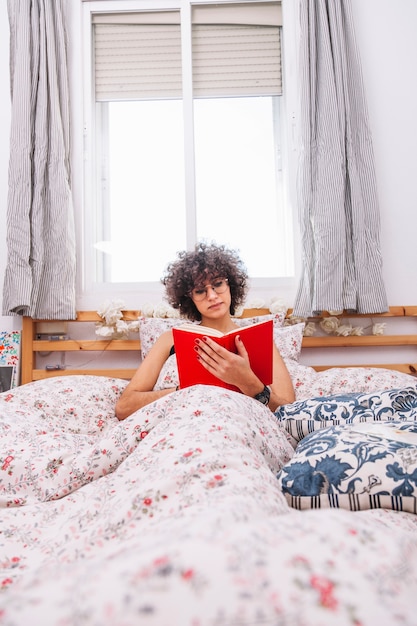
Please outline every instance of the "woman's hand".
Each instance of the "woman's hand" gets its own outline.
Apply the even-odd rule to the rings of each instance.
[[[251,368],[248,354],[242,341],[238,335],[235,340],[237,354],[231,352],[224,348],[208,337],[196,340],[195,350],[200,361],[205,368],[221,380],[238,388],[242,393],[253,398],[264,389],[264,384],[254,373]],[[286,366],[275,344],[273,348],[274,368],[270,399],[268,406],[272,412],[280,405],[293,402],[295,398],[293,383]]]
[[[205,336],[200,339],[196,339],[195,346],[197,357],[202,365],[212,374],[224,382],[236,387],[247,395],[255,395],[263,389],[263,385],[251,369],[248,354],[244,345],[239,336],[236,336],[235,341],[237,355],[221,346],[209,337]]]

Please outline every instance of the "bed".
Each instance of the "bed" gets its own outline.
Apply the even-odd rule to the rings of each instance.
[[[7,626],[94,626],[245,626],[400,625],[415,626],[417,603],[417,381],[413,359],[417,336],[413,334],[358,337],[306,337],[304,323],[286,325],[282,316],[274,316],[274,338],[289,367],[296,389],[296,401],[277,410],[275,414],[251,398],[220,388],[200,385],[169,394],[118,423],[113,408],[130,375],[130,367],[50,370],[36,365],[36,353],[103,350],[99,340],[68,338],[41,338],[36,320],[24,319],[22,354],[22,385],[1,394],[0,502],[2,506],[0,544],[0,624]],[[299,363],[304,351],[339,341],[359,343],[407,347],[408,362],[382,366],[313,367]],[[140,334],[122,345],[109,341],[110,354],[142,351],[143,359],[158,334],[176,321],[141,318]],[[173,358],[165,367],[156,385],[169,386],[175,382],[175,364]],[[416,319],[417,307],[395,307],[406,316]],[[78,314],[79,322],[94,322],[86,312]],[[241,323],[252,323],[252,310]]]

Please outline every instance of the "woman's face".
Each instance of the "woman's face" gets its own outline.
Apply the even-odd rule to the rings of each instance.
[[[202,317],[219,317],[230,312],[231,300],[231,293],[227,278],[217,276],[215,277],[210,277],[195,286],[191,292],[190,296]]]

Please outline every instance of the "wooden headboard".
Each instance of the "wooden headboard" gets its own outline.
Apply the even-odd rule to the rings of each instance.
[[[94,326],[95,322],[102,321],[99,315],[92,311],[78,312],[76,320],[68,321],[72,329],[68,337],[55,336],[44,338],[39,332],[39,325],[52,322],[45,320],[37,320],[27,317],[23,317],[21,368],[21,384],[54,376],[81,374],[100,375],[126,379],[131,379],[137,367],[109,367],[95,368],[50,366],[41,368],[37,366],[38,355],[42,353],[59,353],[64,354],[76,352],[86,354],[115,352],[122,356],[128,352],[138,353],[137,364],[139,363],[140,339],[135,338],[118,340],[82,338],[77,330],[87,323]],[[386,331],[382,335],[343,336],[325,335],[303,337],[302,355],[318,372],[333,366],[329,364],[316,365],[308,361],[308,353],[314,354],[323,348],[337,350],[339,355],[341,348],[360,349],[360,356],[357,363],[342,363],[332,364],[339,366],[383,367],[417,375],[417,306],[393,306],[385,314],[361,315],[346,313],[338,317],[360,325],[362,319],[372,319],[373,323],[380,322],[409,320],[413,321],[412,332],[390,333]],[[411,358],[398,363],[398,356],[393,362],[377,363],[367,362],[368,349],[381,348],[407,348]],[[246,309],[242,317],[248,317],[269,314],[269,309]],[[136,320],[140,315],[140,311],[124,311],[124,319],[128,321]],[[308,318],[313,322],[319,322],[322,318]],[[287,317],[292,316],[289,310]],[[326,312],[323,317],[330,316]]]

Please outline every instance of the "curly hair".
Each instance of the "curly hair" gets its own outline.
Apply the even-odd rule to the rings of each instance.
[[[237,308],[244,303],[248,286],[248,275],[247,270],[236,251],[228,249],[223,245],[198,243],[193,251],[182,251],[177,254],[177,259],[168,265],[164,277],[160,280],[166,289],[166,297],[170,305],[175,309],[179,309],[182,315],[193,321],[201,321],[201,315],[190,296],[191,291],[196,287],[202,286],[208,281],[218,277],[227,278],[231,294],[230,314],[234,315]]]

